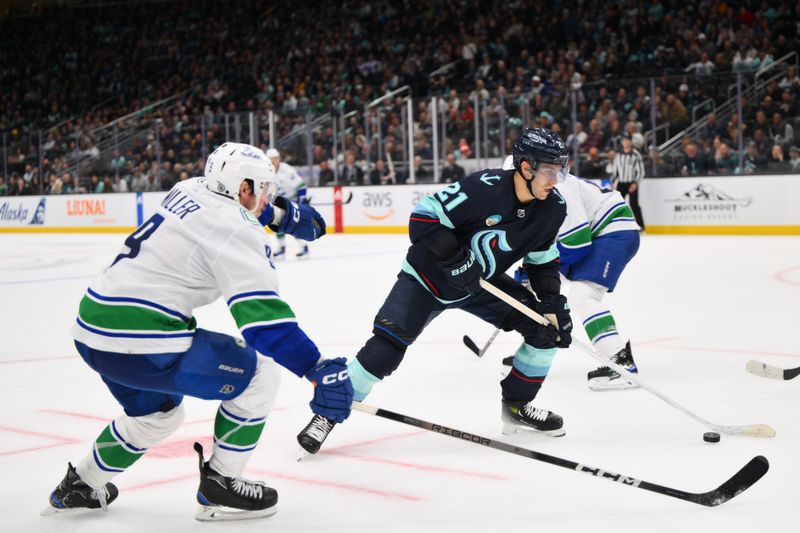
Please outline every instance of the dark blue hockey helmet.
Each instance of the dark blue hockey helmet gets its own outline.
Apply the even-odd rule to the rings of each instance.
[[[512,152],[514,168],[520,173],[522,161],[528,161],[534,172],[540,163],[555,164],[565,168],[569,159],[569,153],[566,145],[558,134],[548,129],[542,128],[525,128],[519,136],[514,140]]]

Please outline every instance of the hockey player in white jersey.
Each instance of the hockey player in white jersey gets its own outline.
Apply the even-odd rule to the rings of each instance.
[[[72,332],[79,354],[100,376],[125,411],[103,430],[84,459],[68,468],[67,475],[51,494],[48,513],[77,508],[106,508],[119,494],[111,481],[179,427],[184,417],[183,396],[221,401],[215,419],[211,459],[205,463],[201,444],[195,443],[200,469],[198,520],[251,518],[275,513],[278,493],[261,482],[242,479],[242,473],[260,437],[278,389],[279,364],[314,384],[312,412],[343,420],[349,416],[353,393],[344,358],[326,359],[298,325],[291,307],[280,297],[277,274],[270,258],[269,241],[263,225],[309,240],[323,236],[326,226],[314,209],[279,197],[271,204],[258,199],[275,173],[262,150],[245,144],[224,143],[208,157],[204,178],[194,178],[177,184],[164,199],[154,215],[128,237],[120,254],[93,280],[81,302]],[[222,296],[245,340],[198,328],[192,310],[213,302]]]
[[[267,156],[271,161],[275,170],[275,180],[278,195],[301,204],[307,203],[307,188],[305,182],[294,167],[286,163],[280,162],[280,153],[277,149],[271,148],[267,152]],[[286,250],[286,241],[284,232],[277,233],[278,249],[273,256],[276,260],[285,258]],[[299,259],[307,259],[309,256],[309,249],[307,244],[303,243],[302,250],[295,255]]]
[[[559,231],[560,273],[571,281],[568,298],[571,307],[582,318],[584,328],[598,353],[634,373],[638,371],[634,361],[629,340],[623,340],[610,309],[603,301],[605,294],[613,291],[625,267],[638,251],[640,230],[629,207],[618,191],[602,188],[594,182],[567,173],[559,175],[559,182],[556,187],[567,202],[567,215]],[[621,378],[619,374],[605,365],[588,373],[589,387],[594,390],[605,390],[635,388],[635,384]],[[511,365],[511,357],[505,359],[504,363]],[[511,163],[506,159],[504,168]]]

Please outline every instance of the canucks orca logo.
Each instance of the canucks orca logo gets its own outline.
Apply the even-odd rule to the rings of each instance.
[[[45,204],[46,198],[42,198],[39,203],[31,220],[29,224],[32,225],[40,225],[44,224],[45,218]]]
[[[498,248],[504,252],[510,252],[512,249],[507,240],[505,230],[493,230],[485,230],[477,232],[471,239],[470,246],[482,268],[485,279],[490,277],[496,272],[496,260],[494,254],[494,249]]]

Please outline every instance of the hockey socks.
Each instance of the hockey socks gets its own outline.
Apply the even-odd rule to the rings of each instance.
[[[209,464],[216,472],[226,476],[236,477],[240,475],[257,444],[265,425],[265,417],[249,418],[237,415],[226,409],[224,403],[218,408],[215,421],[213,454]]]
[[[548,373],[557,348],[539,349],[523,343],[515,353],[512,370],[501,382],[502,391],[504,400],[530,400],[535,398]]]

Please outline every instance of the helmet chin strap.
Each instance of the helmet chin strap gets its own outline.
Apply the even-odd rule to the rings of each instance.
[[[522,163],[521,161],[519,167],[517,170],[524,181],[527,189],[530,194],[535,199],[536,197],[532,189],[532,184],[535,178],[535,174],[530,180],[526,178],[522,170]],[[533,167],[531,164],[532,175],[534,174]],[[530,166],[530,161],[529,164]]]

